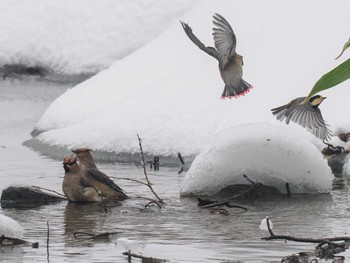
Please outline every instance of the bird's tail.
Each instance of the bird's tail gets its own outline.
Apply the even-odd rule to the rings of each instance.
[[[222,94],[222,99],[228,98],[231,99],[234,97],[234,98],[238,98],[239,96],[243,96],[250,91],[253,87],[252,85],[242,79],[241,80],[239,84],[239,85],[234,86],[225,84],[224,90]]]

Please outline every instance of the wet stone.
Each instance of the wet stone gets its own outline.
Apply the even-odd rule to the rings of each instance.
[[[62,196],[44,190],[39,187],[33,186],[19,186],[21,187],[14,186],[10,186],[2,191],[1,198],[1,208],[32,208],[44,205],[56,203],[67,199]]]

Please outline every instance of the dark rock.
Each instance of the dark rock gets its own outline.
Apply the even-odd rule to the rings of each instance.
[[[68,199],[60,195],[49,192],[39,187],[33,186],[23,186],[19,187],[11,186],[2,191],[1,200],[1,208],[32,208],[37,207],[43,205],[55,203]]]
[[[342,174],[343,170],[343,167],[345,163],[346,158],[348,154],[348,152],[343,152],[343,153],[336,155],[328,159],[328,164],[330,167],[333,173],[334,174],[338,175]]]

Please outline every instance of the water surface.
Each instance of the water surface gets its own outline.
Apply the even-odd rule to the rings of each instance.
[[[143,209],[147,201],[135,197],[153,197],[148,188],[135,182],[118,179],[124,177],[141,180],[145,177],[140,166],[114,163],[98,163],[99,167],[113,178],[132,198],[121,205],[108,205],[108,212],[104,213],[103,205],[95,204],[82,205],[63,202],[31,209],[1,209],[0,213],[17,220],[24,228],[24,239],[39,243],[38,250],[25,246],[12,249],[0,249],[0,260],[16,262],[127,262],[127,258],[122,255],[123,249],[118,246],[117,239],[122,237],[137,241],[144,245],[140,247],[142,255],[166,259],[172,262],[279,262],[285,256],[304,251],[312,251],[315,245],[290,242],[260,240],[269,233],[259,229],[260,220],[269,215],[274,224],[274,233],[306,237],[326,237],[350,235],[350,225],[349,194],[347,188],[339,187],[329,195],[293,197],[289,199],[251,202],[242,204],[249,209],[246,213],[230,208],[230,215],[213,214],[206,210],[199,208],[195,199],[179,198],[179,192],[186,172],[178,174],[180,167],[161,167],[159,171],[147,170],[157,194],[166,202],[160,210],[155,206]],[[61,85],[27,81],[0,81],[0,191],[12,184],[35,185],[51,189],[61,193],[61,185],[64,173],[61,160],[52,159],[21,145],[24,141],[31,138],[30,134],[35,124],[50,103],[58,96],[73,85]],[[77,240],[73,234],[80,231],[97,234],[108,231],[121,233],[102,240]],[[47,221],[50,227],[49,242],[49,251],[46,246],[47,240]],[[349,251],[342,254],[350,258]],[[132,262],[141,262],[136,259]]]

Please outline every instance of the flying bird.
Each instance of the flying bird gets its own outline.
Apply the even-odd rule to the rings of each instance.
[[[229,23],[220,15],[216,13],[213,17],[213,21],[214,25],[213,32],[214,43],[215,47],[205,46],[193,33],[191,27],[187,24],[181,21],[182,26],[185,32],[192,42],[196,45],[203,51],[218,60],[219,64],[219,70],[222,78],[225,84],[221,99],[227,98],[238,97],[246,94],[253,87],[249,83],[242,79],[243,72],[242,68],[243,64],[243,57],[236,52],[237,39]]]
[[[102,172],[97,168],[92,155],[89,153],[93,150],[86,148],[81,148],[73,150],[76,155],[79,162],[79,166],[82,171],[83,176],[85,176],[89,183],[95,187],[100,193],[104,198],[111,199],[124,200],[128,197],[121,188],[110,179],[107,175]]]
[[[322,116],[319,106],[326,97],[322,97],[321,95],[316,95],[305,101],[306,97],[300,97],[293,100],[286,104],[271,110],[273,115],[275,115],[278,120],[283,121],[285,120],[288,125],[291,120],[305,128],[314,135],[319,138],[326,141],[330,138],[331,132],[328,127]]]
[[[65,174],[62,185],[62,189],[65,195],[69,201],[78,202],[101,202],[102,200],[97,191],[88,181],[82,174],[82,172],[77,162],[77,156],[71,155],[64,158],[63,165],[65,172]]]

